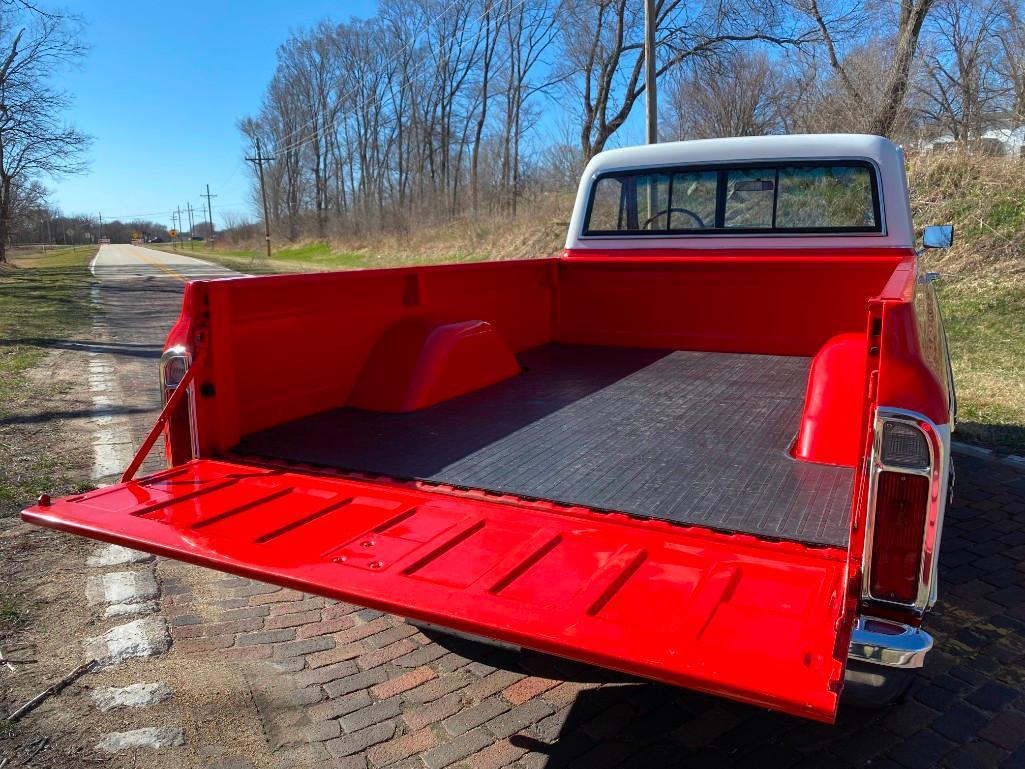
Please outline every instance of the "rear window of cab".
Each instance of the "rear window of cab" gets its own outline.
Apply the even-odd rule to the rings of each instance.
[[[583,235],[673,235],[780,233],[878,233],[882,231],[877,179],[872,164],[862,161],[809,162],[663,168],[604,173],[592,184]]]

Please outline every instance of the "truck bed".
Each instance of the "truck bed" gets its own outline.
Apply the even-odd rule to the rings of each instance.
[[[794,461],[789,452],[799,424],[810,358],[766,355],[655,350],[548,344],[520,354],[523,373],[492,386],[416,412],[395,414],[340,407],[245,436],[235,453],[493,491],[739,533],[832,546],[847,546],[853,469]]]

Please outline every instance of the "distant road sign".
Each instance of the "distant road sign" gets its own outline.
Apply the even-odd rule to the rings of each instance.
[[[170,237],[175,238],[173,237],[177,237],[178,233],[179,232],[175,229],[171,229],[169,232]]]

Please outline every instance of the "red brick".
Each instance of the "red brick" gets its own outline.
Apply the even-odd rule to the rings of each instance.
[[[335,633],[349,629],[354,625],[353,618],[345,616],[331,620],[323,618],[324,611],[322,615],[322,621],[305,625],[298,629],[298,638],[306,638]]]
[[[316,609],[322,609],[324,605],[324,599],[319,597],[306,597],[301,600],[290,602],[270,604],[270,615],[273,616],[298,612],[308,611]]]
[[[247,580],[246,583],[238,587],[230,588],[235,598],[250,598],[269,595],[276,594],[282,590],[278,586]]]
[[[511,685],[503,691],[503,697],[512,704],[519,705],[557,686],[561,682],[553,679],[534,677],[527,677]]]
[[[306,657],[307,666],[312,669],[356,658],[367,651],[362,644],[353,643],[318,652],[311,653]]]
[[[381,649],[378,649],[364,653],[357,660],[357,665],[364,670],[372,669],[406,654],[417,648],[415,644],[405,639],[403,639]]]
[[[418,731],[393,739],[375,746],[368,751],[367,756],[371,765],[375,767],[380,767],[424,752],[434,747],[438,744],[437,738],[430,728],[423,728]]]
[[[268,615],[270,610],[268,606],[261,606],[253,607],[245,606],[245,607],[229,609],[220,612],[215,621],[219,622],[223,622],[246,619],[250,619],[258,617],[264,617]]]
[[[509,687],[524,678],[523,674],[507,670],[497,670],[467,686],[464,695],[469,699],[475,701],[481,701],[492,695]]]
[[[1006,711],[1000,713],[983,728],[979,735],[1001,747],[1011,751],[1015,750],[1025,742],[1025,715],[1011,711]]]
[[[325,607],[323,611],[323,619],[327,620],[339,618],[353,613],[359,610],[359,608],[350,604],[340,602]]]
[[[590,689],[598,688],[600,684],[596,682],[586,682],[566,681],[544,693],[544,699],[548,702],[559,708],[569,705],[575,702],[581,692]]]
[[[371,694],[378,699],[386,699],[408,690],[437,677],[437,673],[431,668],[427,666],[422,666],[383,683],[376,685],[370,689]]]
[[[295,634],[294,629],[287,628],[278,630],[260,631],[239,635],[237,639],[238,645],[274,644],[278,644],[294,640]]]
[[[187,625],[185,626],[172,627],[171,631],[172,637],[175,641],[190,638],[197,638],[204,635],[204,625]]]
[[[244,633],[260,630],[263,626],[264,619],[260,617],[233,620],[225,622],[218,622],[209,624],[204,626],[204,635],[209,636]]]
[[[412,729],[417,730],[442,720],[458,712],[464,705],[458,693],[451,693],[431,703],[417,707],[404,713],[402,717],[406,724]]]
[[[349,629],[339,633],[336,637],[336,641],[340,644],[350,643],[354,641],[360,640],[377,633],[391,626],[391,621],[386,617],[380,617],[368,623],[357,625]]]
[[[671,732],[671,737],[689,748],[695,749],[710,745],[720,736],[736,726],[739,721],[738,717],[731,711],[716,706],[703,710],[700,714],[690,721],[681,725]]]
[[[274,592],[267,593],[263,593],[253,596],[250,601],[251,605],[261,605],[273,603],[279,603],[302,600],[306,594],[290,589],[281,589]]]
[[[525,748],[515,746],[506,739],[492,744],[465,760],[474,769],[498,769],[514,762],[527,752]]]
[[[161,613],[168,618],[194,614],[196,610],[191,596],[168,596],[163,598],[161,608]]]
[[[225,659],[242,660],[262,660],[270,658],[273,652],[272,646],[268,645],[256,645],[254,646],[234,647],[223,650],[219,655]]]
[[[174,643],[174,648],[183,653],[189,654],[229,648],[234,645],[234,636],[230,635],[224,635],[222,636],[207,637],[184,639]]]
[[[410,702],[425,703],[438,699],[449,693],[465,687],[472,680],[471,676],[463,671],[459,671],[427,682],[409,691],[406,697]]]
[[[320,610],[311,610],[309,611],[269,616],[266,620],[265,625],[266,629],[278,629],[298,626],[318,622],[320,618]]]

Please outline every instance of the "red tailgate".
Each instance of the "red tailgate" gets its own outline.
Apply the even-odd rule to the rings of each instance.
[[[850,624],[843,621],[846,552],[755,539],[503,498],[464,495],[397,484],[300,473],[215,460],[198,460],[169,471],[25,510],[24,519],[36,523],[347,601],[631,673],[827,721],[834,720]]]

